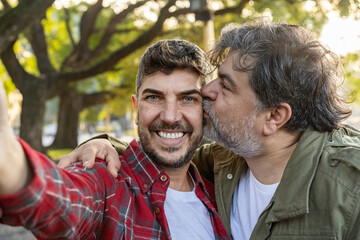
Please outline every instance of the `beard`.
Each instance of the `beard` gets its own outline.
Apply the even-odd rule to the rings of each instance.
[[[208,114],[210,121],[204,118],[203,126],[204,136],[217,142],[221,145],[231,150],[241,156],[245,158],[250,158],[255,157],[261,154],[262,150],[261,143],[259,137],[255,134],[254,128],[256,117],[257,112],[255,111],[244,119],[226,118],[219,120],[219,118],[216,114],[211,107],[211,101],[207,99],[203,99],[203,105],[204,111]]]
[[[171,168],[180,168],[189,163],[193,156],[202,139],[202,134],[194,135],[193,129],[190,125],[185,122],[182,123],[168,124],[159,120],[154,122],[149,126],[147,130],[140,127],[138,129],[138,133],[140,140],[141,146],[143,150],[152,161],[164,167]],[[185,153],[177,158],[175,157],[171,159],[165,158],[165,156],[160,155],[156,149],[151,145],[152,139],[151,134],[157,134],[155,131],[159,129],[166,130],[173,130],[186,132],[189,136],[190,141]],[[180,149],[180,147],[165,147],[161,146],[161,150],[165,151],[169,153],[174,153]]]

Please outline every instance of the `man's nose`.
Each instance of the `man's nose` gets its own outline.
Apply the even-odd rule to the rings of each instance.
[[[202,89],[201,92],[204,98],[207,98],[213,101],[215,101],[218,95],[218,92],[216,87],[218,84],[219,79],[214,79],[214,80],[205,85]]]
[[[169,124],[172,124],[181,120],[182,116],[182,114],[177,103],[178,102],[168,102],[164,104],[164,107],[160,115],[160,120],[161,120]]]

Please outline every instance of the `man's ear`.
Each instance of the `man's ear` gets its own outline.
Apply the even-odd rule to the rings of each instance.
[[[133,106],[136,112],[137,115],[138,113],[138,108],[137,101],[137,97],[134,93],[132,96],[132,100]],[[138,125],[138,117],[136,117],[135,122],[136,125]]]
[[[273,134],[286,124],[290,119],[292,115],[292,111],[291,106],[287,103],[280,103],[279,105],[268,110],[265,117],[266,117],[264,126],[263,130],[263,134],[266,136]]]

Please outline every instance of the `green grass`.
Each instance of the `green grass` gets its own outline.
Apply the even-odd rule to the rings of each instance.
[[[71,152],[74,149],[57,149],[55,150],[49,150],[48,149],[47,154],[53,161],[57,162],[64,156]]]

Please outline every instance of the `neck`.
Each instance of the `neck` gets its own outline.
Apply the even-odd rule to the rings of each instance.
[[[296,147],[299,139],[299,135],[295,134],[288,133],[279,133],[274,136],[267,137],[269,138],[265,140],[263,155],[258,156],[250,159],[246,159],[246,161],[255,178],[260,182],[264,184],[272,184],[280,182],[281,179],[286,166]]]
[[[166,173],[169,177],[170,178],[170,182],[169,187],[174,190],[179,191],[184,191],[184,192],[188,191],[192,191],[194,186],[192,181],[188,173],[188,171],[190,164],[188,164],[183,167],[179,168],[164,168],[164,169]]]

